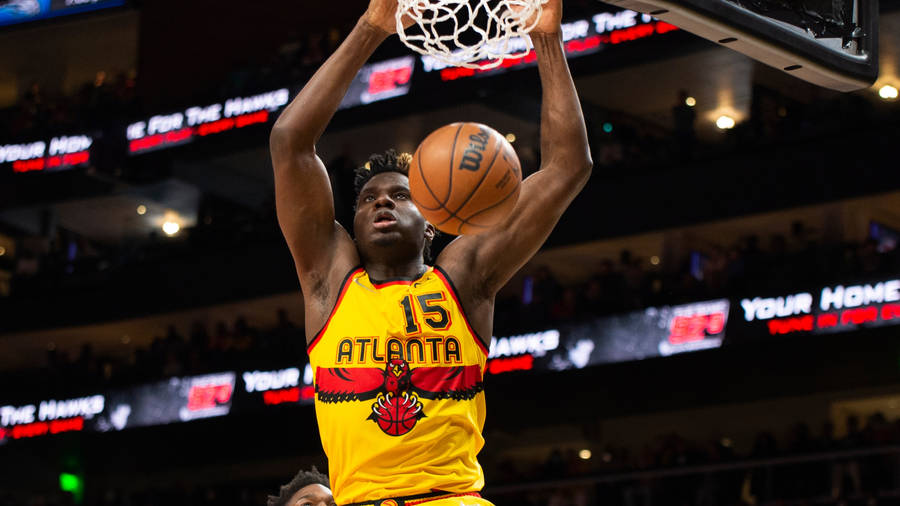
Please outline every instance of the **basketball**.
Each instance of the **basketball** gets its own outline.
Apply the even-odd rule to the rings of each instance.
[[[413,201],[425,218],[439,230],[453,235],[482,233],[503,221],[513,211],[518,199],[522,178],[520,162],[511,144],[497,131],[483,124],[461,121],[441,127],[426,137],[417,148],[410,163],[409,174],[410,191]]]

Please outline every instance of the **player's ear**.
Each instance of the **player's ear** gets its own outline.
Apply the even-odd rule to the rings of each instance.
[[[430,243],[434,238],[436,234],[436,230],[434,226],[430,223],[426,221],[425,224],[425,236],[426,242]]]

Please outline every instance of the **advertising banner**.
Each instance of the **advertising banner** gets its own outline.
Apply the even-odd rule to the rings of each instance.
[[[866,283],[829,285],[815,291],[780,294],[775,296],[757,296],[740,300],[740,317],[735,317],[735,323],[730,331],[742,339],[757,339],[763,336],[779,336],[789,334],[823,334],[852,331],[856,329],[900,324],[900,279],[890,278]]]
[[[62,399],[49,399],[26,405],[0,405],[0,444],[10,440],[30,438],[66,432],[98,432],[119,431],[128,428],[169,424],[228,415],[230,411],[235,387],[236,375],[233,371],[206,375],[185,377],[174,377],[158,382],[76,398]]]
[[[10,166],[13,173],[42,172],[53,172],[72,168],[90,163],[90,149],[95,140],[92,136],[85,134],[52,137],[48,140],[40,140],[18,143],[0,144],[0,166]]]
[[[255,370],[242,372],[238,380],[239,386],[235,393],[235,407],[238,411],[263,409],[269,406],[282,405],[311,404],[315,394],[312,369],[307,363],[304,367],[292,367],[269,370]]]
[[[288,87],[246,97],[234,97],[219,103],[193,106],[173,113],[156,115],[146,119],[129,124],[126,129],[129,156],[187,144],[199,138],[207,137],[241,129],[249,126],[274,122],[279,112],[289,103],[291,97]],[[344,109],[404,95],[409,91],[415,60],[411,55],[365,65],[354,79],[339,108]]]
[[[649,15],[626,9],[612,12],[604,12],[596,14],[590,18],[570,21],[562,24],[564,48],[567,58],[571,58],[596,53],[607,47],[666,33],[678,30],[676,26],[659,20]],[[453,81],[458,79],[482,75],[498,75],[510,69],[536,65],[536,54],[532,51],[524,57],[506,59],[498,67],[487,69],[475,69],[460,67],[454,67],[427,54],[420,57],[424,73],[438,72],[441,81]],[[528,42],[517,37],[510,40],[510,52],[522,53],[528,46]]]
[[[265,123],[275,119],[274,113],[278,111],[289,102],[289,92],[287,88],[249,96],[231,98],[223,102],[201,106],[191,106],[182,111],[166,114],[156,115],[144,120],[135,122],[127,126],[128,152],[132,155],[185,144],[189,143],[199,137],[205,137],[257,124]]]
[[[590,322],[524,335],[491,339],[488,374],[496,374],[517,370],[553,370],[578,369],[602,364],[637,360],[720,347],[724,339],[730,304],[726,299],[671,306],[653,307],[640,311],[600,318]]]
[[[415,59],[412,55],[392,59],[364,65],[351,83],[347,92],[338,109],[343,109],[405,95],[409,92],[415,65]]]

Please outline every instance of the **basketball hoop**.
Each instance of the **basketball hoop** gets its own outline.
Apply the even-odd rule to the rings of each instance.
[[[489,69],[499,66],[504,59],[524,57],[532,50],[530,38],[526,36],[537,23],[542,11],[542,5],[549,0],[398,0],[397,20],[397,31],[404,44],[422,55],[429,55],[449,65],[477,69]],[[404,31],[403,18],[411,18],[415,23]]]

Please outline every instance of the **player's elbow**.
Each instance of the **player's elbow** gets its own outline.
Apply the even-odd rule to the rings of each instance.
[[[276,123],[271,130],[269,138],[269,145],[273,158],[283,153],[289,152],[291,149],[291,136],[289,132],[285,127],[281,126]]]
[[[314,155],[315,151],[312,143],[303,142],[303,136],[293,128],[289,128],[276,122],[270,133],[269,140],[270,151],[272,155],[273,161],[287,157],[296,157],[306,152]],[[275,163],[276,169],[279,164]]]
[[[584,185],[590,177],[593,170],[593,161],[589,153],[587,153],[582,157],[573,161],[571,166],[574,180],[579,184],[579,187]]]
[[[592,172],[594,165],[594,163],[589,153],[586,153],[582,160],[579,161],[579,172],[586,178],[588,178]]]

